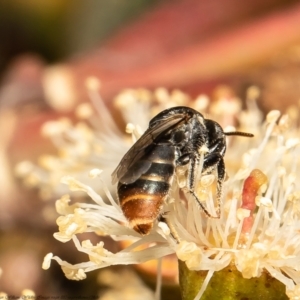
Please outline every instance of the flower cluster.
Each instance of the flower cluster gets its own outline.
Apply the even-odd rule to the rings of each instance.
[[[108,114],[104,125],[106,132],[95,131],[91,133],[98,141],[104,151],[97,156],[98,162],[94,165],[99,166],[103,163],[103,170],[94,169],[89,172],[91,184],[82,181],[69,174],[62,177],[62,181],[72,191],[85,192],[95,203],[71,203],[69,196],[63,195],[56,203],[56,208],[60,216],[57,220],[59,231],[53,236],[61,242],[73,241],[78,251],[85,253],[90,257],[86,262],[73,265],[50,253],[44,258],[43,269],[49,268],[51,260],[56,260],[61,266],[67,278],[75,280],[85,279],[87,272],[108,266],[120,264],[137,264],[154,259],[158,259],[173,253],[192,270],[208,270],[207,277],[196,299],[200,299],[213,273],[233,264],[242,274],[244,278],[259,277],[265,270],[286,286],[286,292],[290,299],[298,299],[300,287],[300,176],[297,170],[300,166],[300,146],[298,120],[298,108],[290,108],[288,114],[280,115],[280,111],[270,111],[264,122],[255,102],[256,88],[249,91],[247,102],[247,110],[241,111],[239,99],[224,97],[210,106],[206,97],[202,96],[193,101],[182,92],[177,91],[172,94],[163,89],[159,89],[152,93],[146,90],[128,90],[117,97],[116,104],[121,110],[128,125],[127,130],[135,141],[147,127],[147,120],[159,110],[176,105],[192,106],[205,112],[225,126],[239,124],[241,130],[255,134],[255,138],[247,139],[236,137],[229,138],[225,161],[228,178],[224,185],[220,219],[207,218],[200,210],[196,202],[187,195],[183,196],[180,190],[180,176],[176,177],[168,198],[163,208],[164,221],[158,221],[149,235],[141,236],[129,226],[116,199],[110,191],[105,179],[107,161],[115,168],[122,156],[113,157],[112,148],[122,146],[123,154],[128,148],[124,139],[116,130]],[[203,204],[211,214],[215,214],[214,191],[215,175],[202,176],[196,191]],[[93,245],[90,240],[79,241],[78,235],[85,232],[93,232],[98,235],[109,236],[116,241],[131,241],[130,245],[116,253],[109,252],[102,241]],[[85,166],[91,166],[95,158],[86,154]],[[225,103],[232,105],[233,113],[229,114],[223,108]]]

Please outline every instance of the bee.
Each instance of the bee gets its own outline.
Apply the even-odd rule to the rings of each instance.
[[[223,158],[226,150],[226,136],[233,135],[252,137],[252,134],[241,132],[224,132],[221,126],[213,120],[205,119],[201,113],[189,107],[178,106],[164,110],[150,120],[149,127],[124,156],[119,164],[112,174],[113,185],[118,182],[117,191],[120,205],[123,212],[133,229],[142,235],[148,235],[156,221],[160,218],[163,205],[168,196],[176,170],[180,167],[187,167],[187,175],[185,192],[190,193],[204,213],[211,218],[219,218],[223,183],[225,178],[225,166]],[[217,174],[217,187],[216,191],[217,211],[217,216],[212,216],[203,205],[195,192],[195,184],[200,175],[209,174],[216,170]],[[202,165],[201,174],[197,174],[201,160]]]

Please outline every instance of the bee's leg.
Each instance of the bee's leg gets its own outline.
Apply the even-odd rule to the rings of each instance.
[[[176,160],[176,166],[182,166],[187,165],[190,161],[190,154],[188,153],[186,154],[185,154],[180,157]]]
[[[196,196],[195,189],[196,171],[199,166],[200,158],[200,156],[195,156],[190,159],[190,165],[188,169],[187,182],[186,192],[190,193],[195,199],[200,208],[205,214],[207,217],[212,218],[219,218],[219,214],[218,216],[212,216],[201,202],[197,195]]]
[[[197,169],[199,165],[200,158],[196,156],[190,160],[190,166],[188,170],[187,187],[189,193],[193,195],[198,204],[205,214],[210,218],[220,218],[220,210],[222,193],[222,189],[223,183],[225,176],[225,165],[222,156],[218,154],[214,153],[205,157],[205,160],[203,164],[203,168],[202,173],[207,173],[207,174],[211,173],[213,169],[217,168],[218,177],[217,182],[217,211],[216,209],[217,216],[212,216],[203,205],[198,197],[195,192],[195,178],[196,180],[195,174]]]
[[[220,216],[221,199],[222,197],[223,184],[225,177],[225,166],[223,158],[220,154],[214,153],[211,154],[205,157],[205,160],[203,166],[203,173],[211,173],[213,169],[217,168],[217,176],[218,174],[217,183],[217,214],[219,218]]]
[[[225,179],[225,174],[226,174],[224,161],[222,156],[217,166],[217,172],[218,176],[217,183],[217,205],[218,205],[217,209],[217,213],[220,217],[221,210],[220,212],[221,207],[223,190],[223,183]]]

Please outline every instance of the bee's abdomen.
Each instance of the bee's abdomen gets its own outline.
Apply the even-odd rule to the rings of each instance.
[[[142,159],[146,158],[152,162],[150,168],[138,179],[135,182],[128,184],[119,183],[118,188],[118,194],[121,207],[125,216],[136,231],[142,234],[148,234],[152,227],[154,221],[158,218],[163,202],[168,194],[171,185],[174,172],[174,148],[169,145],[158,145],[148,157],[143,157]]]

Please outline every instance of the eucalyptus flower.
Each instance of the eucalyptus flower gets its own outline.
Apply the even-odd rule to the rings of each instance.
[[[102,125],[106,131],[95,131],[90,134],[97,139],[103,151],[91,157],[86,156],[85,167],[90,166],[89,180],[82,181],[76,173],[64,174],[61,180],[72,192],[82,192],[93,201],[86,203],[72,203],[69,195],[64,195],[56,201],[56,210],[60,215],[57,220],[58,230],[53,237],[64,243],[72,240],[77,250],[88,255],[87,261],[73,265],[51,253],[47,254],[43,263],[43,269],[49,269],[52,260],[57,261],[68,279],[81,280],[86,278],[88,272],[108,266],[138,264],[155,259],[160,259],[170,254],[175,254],[180,262],[180,281],[184,299],[199,299],[205,297],[210,289],[210,283],[218,273],[233,267],[242,279],[250,280],[254,278],[260,279],[267,274],[283,286],[287,297],[295,300],[300,298],[300,176],[299,172],[300,156],[300,146],[297,110],[290,110],[289,114],[283,115],[278,111],[269,111],[264,122],[255,101],[256,89],[249,90],[247,101],[247,110],[242,112],[238,104],[234,115],[224,110],[224,103],[216,104],[211,112],[207,99],[202,96],[192,102],[188,96],[181,92],[170,94],[164,89],[158,89],[154,93],[144,90],[127,90],[116,98],[116,104],[121,110],[127,124],[127,132],[131,134],[133,142],[137,140],[147,127],[148,120],[159,110],[176,105],[190,105],[208,113],[220,112],[217,119],[234,126],[235,119],[239,121],[241,130],[255,134],[254,139],[229,138],[225,161],[228,178],[224,184],[220,218],[207,218],[192,198],[182,193],[180,188],[186,177],[176,174],[169,196],[162,209],[163,220],[158,220],[149,234],[145,236],[140,235],[130,227],[107,181],[111,172],[107,175],[108,166],[116,167],[129,146],[108,115]],[[216,174],[201,176],[196,188],[196,193],[212,216],[216,214],[215,192]],[[109,236],[116,241],[130,241],[130,245],[116,253],[107,250],[103,241],[94,244],[89,240],[79,240],[80,233],[92,232],[100,236]],[[184,280],[196,271],[202,274],[201,285],[193,284],[195,291],[188,291],[190,283]],[[90,86],[91,96],[95,97],[95,88]],[[95,100],[95,105],[103,105]],[[111,151],[117,148],[116,155]],[[102,163],[104,168],[97,169]],[[222,292],[217,299],[222,299]]]

